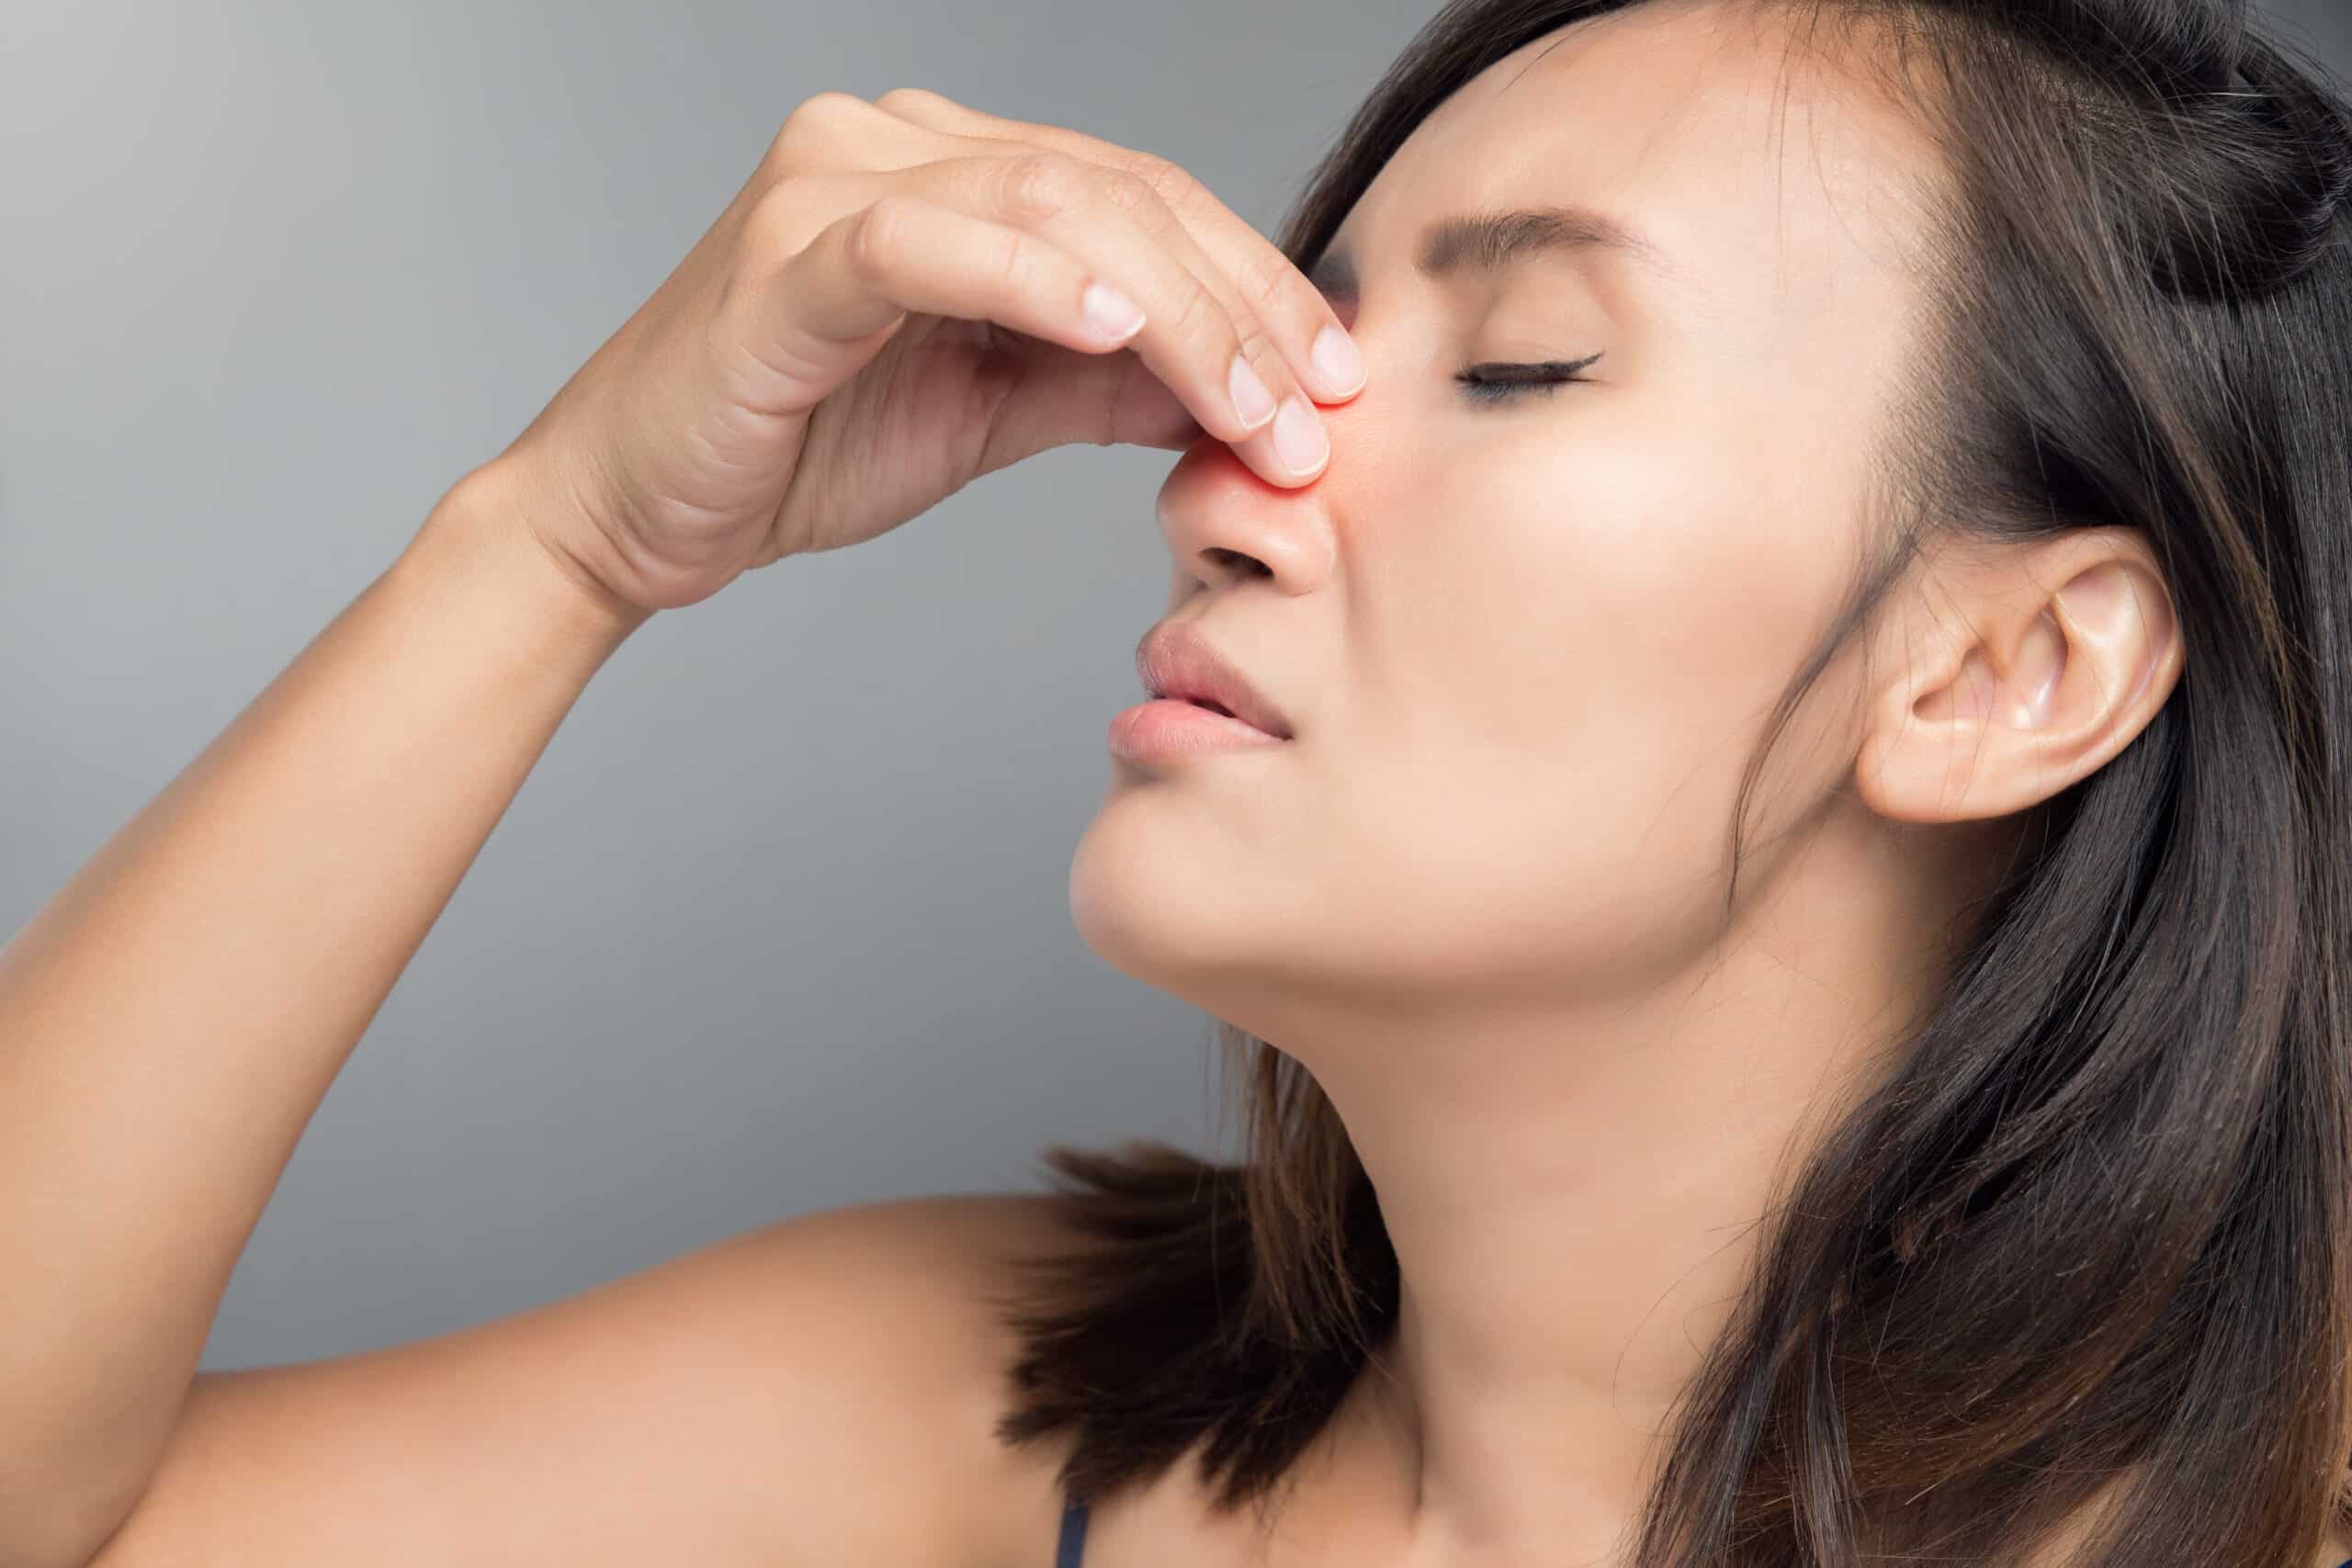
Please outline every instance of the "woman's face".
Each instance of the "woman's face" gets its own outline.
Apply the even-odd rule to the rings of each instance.
[[[1206,436],[1169,474],[1157,510],[1176,566],[1169,620],[1189,622],[1292,722],[1285,743],[1141,764],[1121,760],[1070,869],[1071,908],[1084,940],[1110,964],[1276,1043],[1350,1012],[1450,1018],[1467,1009],[1654,985],[1713,939],[1724,886],[1735,793],[1768,710],[1830,617],[1866,541],[1862,459],[1914,344],[1911,182],[1931,157],[1900,114],[1806,65],[1742,5],[1656,0],[1538,39],[1483,73],[1423,122],[1352,209],[1317,274],[1364,355],[1370,379],[1358,399],[1324,411],[1334,451],[1322,479],[1295,491],[1270,486]],[[1461,215],[1549,207],[1597,209],[1647,237],[1660,264],[1600,244],[1534,249],[1487,267],[1471,244],[1438,276],[1418,270],[1430,226]],[[1854,767],[1850,736],[1798,726],[1783,741],[1792,763],[1767,775],[1762,825],[1778,826],[1834,794]],[[1476,363],[1591,360],[1581,382],[1479,401],[1455,377]],[[1835,710],[1855,689],[1840,666],[1804,711]]]

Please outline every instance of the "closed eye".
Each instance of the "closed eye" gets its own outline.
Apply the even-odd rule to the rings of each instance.
[[[1598,353],[1578,360],[1524,363],[1486,362],[1470,367],[1454,378],[1472,401],[1481,403],[1499,402],[1538,390],[1546,395],[1562,384],[1588,379],[1578,374],[1602,357]]]

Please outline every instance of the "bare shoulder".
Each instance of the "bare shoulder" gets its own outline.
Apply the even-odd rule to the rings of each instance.
[[[1042,1194],[917,1196],[820,1211],[735,1235],[570,1297],[435,1337],[325,1360],[200,1373],[146,1491],[92,1562],[98,1568],[233,1561],[251,1568],[335,1562],[350,1568],[668,1562],[696,1566],[889,1562],[922,1568],[1050,1568],[1057,1511],[1053,1443],[1014,1450],[995,1438],[1017,1343],[998,1319],[1015,1261],[1060,1244]]]
[[[742,1303],[767,1303],[766,1330],[780,1337],[778,1370],[763,1374],[779,1398],[820,1401],[826,1419],[792,1418],[776,1429],[786,1444],[776,1461],[803,1476],[823,1474],[859,1507],[899,1511],[905,1549],[943,1568],[1017,1568],[1051,1562],[1060,1508],[1053,1476],[1066,1443],[1042,1442],[1015,1450],[996,1437],[1020,1344],[1000,1311],[1023,1263],[1077,1243],[1043,1194],[1003,1193],[930,1195],[855,1204],[812,1213],[714,1248],[711,1266],[736,1272]],[[853,1523],[838,1541],[797,1536],[790,1562],[871,1562],[868,1528]],[[811,1348],[833,1369],[811,1379]]]
[[[1062,1506],[1055,1473],[1069,1442],[1066,1436],[1012,1449],[995,1434],[1012,1392],[1010,1372],[1023,1348],[1002,1316],[1001,1303],[1018,1287],[1020,1265],[1084,1245],[1041,1193],[989,1193],[919,1197],[830,1211],[802,1222],[832,1231],[854,1269],[871,1274],[874,1297],[890,1302],[888,1320],[876,1324],[877,1352],[896,1357],[911,1345],[916,1352],[894,1369],[876,1368],[869,1376],[894,1383],[891,1403],[925,1425],[908,1438],[908,1450],[924,1455],[923,1474],[902,1477],[910,1507],[939,1509],[938,1526],[960,1542],[959,1568],[1051,1568]]]
[[[1079,1244],[1041,1193],[924,1195],[822,1211],[790,1223],[798,1236],[790,1247],[770,1247],[760,1232],[742,1240],[745,1300],[808,1300],[809,1280],[829,1278],[813,1304],[831,1320],[775,1325],[820,1344],[859,1347],[820,1392],[845,1418],[865,1427],[849,1460],[829,1447],[822,1423],[792,1422],[790,1465],[841,1466],[840,1483],[873,1507],[904,1509],[914,1529],[910,1541],[953,1543],[953,1551],[931,1559],[950,1568],[1050,1568],[1061,1506],[1054,1479],[1066,1439],[1012,1449],[995,1435],[1011,1391],[1010,1371],[1022,1348],[1000,1311],[1023,1263]],[[844,1540],[840,1554],[807,1540],[810,1562],[858,1561]],[[874,1469],[874,1455],[903,1455],[899,1470]],[[788,1353],[786,1364],[802,1368],[805,1357]]]

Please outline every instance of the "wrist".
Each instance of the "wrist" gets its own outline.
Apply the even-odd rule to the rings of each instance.
[[[536,493],[527,473],[508,454],[490,461],[464,474],[435,506],[411,549],[456,550],[479,568],[506,579],[519,603],[605,644],[608,653],[655,613],[625,600],[596,581],[581,565],[547,542],[531,521],[529,508],[546,498]]]

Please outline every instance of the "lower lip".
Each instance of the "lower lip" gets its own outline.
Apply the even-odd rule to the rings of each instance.
[[[1177,699],[1153,699],[1118,713],[1111,721],[1107,739],[1112,755],[1135,761],[1157,761],[1197,752],[1238,750],[1283,744],[1283,739],[1240,720]]]

